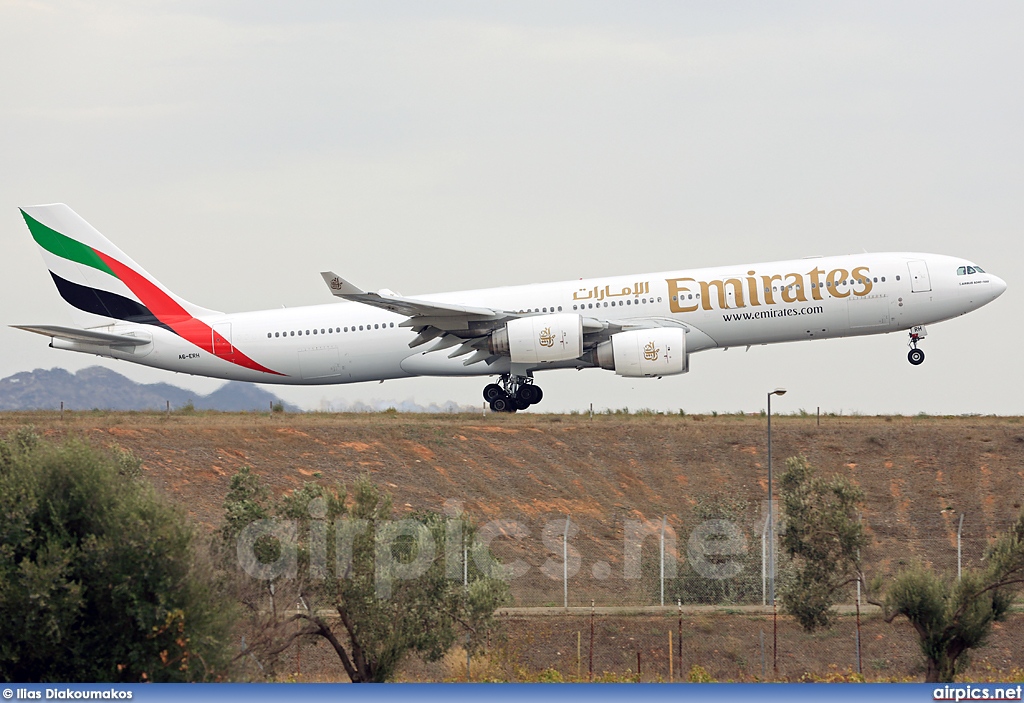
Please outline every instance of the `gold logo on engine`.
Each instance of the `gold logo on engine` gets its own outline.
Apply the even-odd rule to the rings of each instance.
[[[654,342],[652,341],[645,345],[644,350],[644,356],[645,360],[650,361],[656,361],[658,358],[660,350],[656,347]]]
[[[551,327],[546,327],[539,333],[539,342],[542,347],[554,347],[555,336],[551,332]]]

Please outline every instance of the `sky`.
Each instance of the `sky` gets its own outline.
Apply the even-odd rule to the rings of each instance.
[[[661,379],[626,379],[602,370],[539,373],[546,399],[533,412],[619,408],[756,413],[776,386],[789,389],[772,407],[783,412],[1024,415],[1024,376],[1014,359],[1024,337],[1024,239],[1018,233],[1024,209],[1024,9],[1020,2],[430,2],[0,1],[0,377],[36,368],[108,366],[140,382],[170,382],[207,393],[223,383],[47,348],[45,338],[8,328],[14,324],[67,324],[71,322],[16,208],[64,201],[178,295],[202,306],[230,312],[333,302],[318,272],[333,269],[363,288],[413,294],[866,251],[920,251],[967,257],[1008,282],[1004,296],[968,316],[930,327],[922,367],[907,363],[906,333],[703,352],[691,357],[689,374]],[[482,378],[392,380],[383,384],[269,389],[309,410],[337,401],[481,404]]]

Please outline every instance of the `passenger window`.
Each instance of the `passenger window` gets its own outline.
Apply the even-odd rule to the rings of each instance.
[[[317,330],[315,328],[313,331],[314,336],[315,335],[317,334]]]
[[[374,327],[374,329],[379,329],[379,324],[375,324]]]
[[[627,299],[626,301],[626,305],[630,305],[631,303],[631,301]]]
[[[901,280],[901,276],[899,275],[896,276],[896,281],[900,281]]]
[[[560,312],[562,311],[562,306],[558,306],[557,310]]]
[[[881,282],[883,282],[883,284],[886,280],[884,276],[882,277],[881,278]]]
[[[662,301],[661,297],[658,297],[657,302],[662,302]]]
[[[272,333],[269,333],[268,331],[267,337],[270,338],[272,337]]]

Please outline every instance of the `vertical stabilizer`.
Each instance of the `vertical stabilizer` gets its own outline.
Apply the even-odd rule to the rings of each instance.
[[[65,204],[52,204],[20,208],[33,239],[39,246],[45,263],[62,298],[70,305],[74,321],[83,327],[105,326],[119,320],[166,327],[185,320],[217,313],[192,304],[169,291],[129,257]]]

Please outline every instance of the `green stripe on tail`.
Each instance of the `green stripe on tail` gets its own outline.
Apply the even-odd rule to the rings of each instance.
[[[22,214],[34,239],[42,248],[59,257],[91,267],[115,277],[114,273],[91,247],[68,237],[35,220],[22,210]]]

